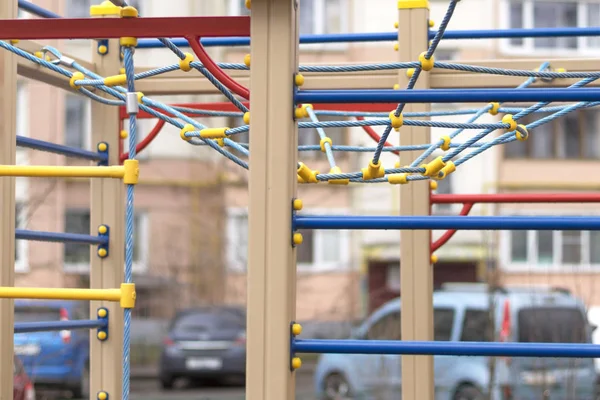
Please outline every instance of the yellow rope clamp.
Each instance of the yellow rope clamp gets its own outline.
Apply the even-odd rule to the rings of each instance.
[[[401,114],[398,116],[395,115],[396,111],[394,110],[390,112],[389,116],[391,124],[392,127],[396,130],[398,130],[403,124],[403,115]]]
[[[349,178],[345,178],[347,179],[330,179],[328,180],[328,184],[337,185],[348,185],[350,181]],[[329,172],[331,174],[342,174],[342,172],[340,168],[336,166],[332,168],[331,168]]]
[[[408,183],[407,176],[409,174],[404,173],[401,173],[397,174],[392,174],[388,176],[388,182],[391,184],[404,184]]]
[[[80,80],[84,80],[85,79],[85,75],[81,72],[74,72],[71,78],[69,83],[72,88],[76,90],[79,90],[80,88],[75,82]]]
[[[433,177],[437,176],[442,169],[446,166],[446,164],[443,160],[442,156],[439,156],[427,164],[422,165],[421,167],[426,169],[425,170],[424,175],[429,177]]]
[[[502,123],[510,125],[509,126],[509,127],[505,129],[509,132],[514,131],[517,127],[517,122],[514,120],[513,115],[509,114],[505,114],[507,115],[504,115],[501,121]]]
[[[187,124],[181,129],[180,133],[180,137],[184,140],[187,141],[191,141],[192,137],[191,136],[189,137],[184,134],[195,131],[196,129],[193,125],[189,124]]]
[[[489,114],[493,115],[497,115],[500,107],[500,104],[497,102],[493,102],[489,104],[491,105],[491,107],[489,111],[488,110]]]
[[[450,137],[448,136],[444,136],[440,139],[444,140],[440,147],[442,149],[440,150],[446,151],[450,149],[451,141]]]
[[[452,173],[456,170],[456,165],[452,162],[450,161],[446,163],[446,165],[438,172],[439,173],[431,178],[437,180],[442,180]]]
[[[426,52],[424,52],[419,55],[419,61],[421,65],[421,69],[424,71],[429,71],[433,69],[434,67],[434,56],[432,55],[430,59],[426,59]]]
[[[221,147],[225,147],[224,139],[222,138],[218,138],[220,139],[215,139],[215,142]]]
[[[327,137],[325,137],[321,139],[320,144],[321,151],[325,153],[326,151],[325,143],[328,143],[331,148],[333,145],[331,138]]]
[[[307,118],[309,117],[308,110],[307,112],[307,107],[313,108],[312,105],[313,104],[302,104],[301,106],[295,109],[295,115],[296,119]]]
[[[317,183],[318,181],[316,177],[318,173],[318,171],[314,171],[312,170],[302,162],[299,162],[297,173],[302,180],[305,181],[302,183]]]
[[[182,71],[187,72],[191,71],[192,69],[191,64],[194,60],[194,56],[190,53],[185,53],[185,58],[179,61],[179,66]]]
[[[368,166],[367,168],[363,168],[361,169],[363,177],[363,180],[370,180],[378,178],[381,178],[385,176],[385,171],[381,162],[382,161],[378,161],[377,165],[372,162],[374,161],[370,161]]]
[[[123,165],[124,167],[124,171],[123,182],[126,184],[134,185],[138,183],[139,177],[139,160],[135,159],[129,159],[124,161]]]
[[[223,128],[207,128],[200,130],[200,137],[206,139],[223,139],[227,136],[225,132],[231,128],[225,127],[221,127]]]
[[[103,81],[104,85],[109,86],[117,86],[126,84],[127,80],[126,74],[121,74],[112,76],[105,77]]]
[[[526,141],[528,138],[528,131],[525,125],[518,125],[515,131],[515,135],[518,141]]]

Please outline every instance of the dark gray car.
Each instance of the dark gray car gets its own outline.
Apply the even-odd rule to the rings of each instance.
[[[199,379],[211,379],[224,380],[230,378],[244,378],[245,374],[246,348],[246,317],[245,312],[242,308],[223,306],[209,306],[185,310],[177,314],[171,322],[168,335],[164,342],[159,366],[161,386],[165,389],[172,389],[176,380],[180,378]]]

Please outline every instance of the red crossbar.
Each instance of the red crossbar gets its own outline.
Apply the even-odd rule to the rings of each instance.
[[[244,16],[237,16],[227,17],[221,16],[219,17],[182,17],[122,18],[82,18],[72,19],[68,18],[54,19],[22,19],[0,20],[0,39],[4,40],[19,39],[25,40],[48,39],[107,39],[124,37],[151,38],[163,37],[168,38],[190,35],[202,37],[250,36],[250,17]]]
[[[431,203],[438,204],[475,203],[570,203],[600,203],[600,193],[505,193],[503,194],[433,194],[431,196]]]

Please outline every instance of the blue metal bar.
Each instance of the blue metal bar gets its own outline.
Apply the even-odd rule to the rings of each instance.
[[[470,342],[400,341],[372,340],[311,340],[292,340],[292,351],[296,353],[362,354],[391,354],[465,356],[485,356],[575,358],[600,358],[600,345],[590,344],[533,343]]]
[[[108,244],[109,236],[95,236],[83,234],[49,232],[17,229],[15,231],[15,238],[19,240],[41,241],[45,242],[76,243],[94,245],[103,245]]]
[[[516,89],[491,89],[450,89],[396,90],[391,89],[373,90],[300,90],[295,93],[295,103],[426,103],[468,103],[491,102],[559,102],[600,101],[600,88],[538,88]]]
[[[56,331],[68,330],[87,329],[96,329],[105,328],[108,324],[108,320],[104,319],[100,319],[96,320],[84,320],[62,321],[36,322],[14,323],[14,333],[29,333],[33,332]]]
[[[576,217],[554,216],[413,216],[295,216],[295,229],[326,229],[330,230],[345,229],[368,230],[444,230],[448,229],[473,230],[600,230],[600,217],[586,216]]]
[[[34,4],[28,1],[22,0],[18,0],[18,8],[22,10],[43,18],[62,18],[61,16]]]
[[[37,150],[39,150],[61,155],[94,161],[106,162],[108,158],[107,154],[90,151],[52,143],[41,140],[21,136],[17,135],[17,146]]]
[[[446,31],[442,39],[450,39],[454,40],[461,39],[474,40],[479,39],[502,38],[552,37],[569,37],[600,36],[600,28],[552,28],[518,29],[476,30],[462,30]],[[389,42],[398,40],[398,32],[377,32],[373,33],[344,33],[340,34],[300,35],[300,44],[335,43],[368,42]],[[205,47],[228,46],[250,46],[250,37],[220,37],[218,38],[204,38],[200,41]],[[163,43],[156,39],[139,39],[137,48],[157,48],[164,47]],[[173,43],[179,47],[189,47],[187,40],[180,38],[173,38]],[[428,33],[431,40],[435,35],[436,31],[432,30]]]

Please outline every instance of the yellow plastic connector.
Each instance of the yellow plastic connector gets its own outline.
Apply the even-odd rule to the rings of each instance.
[[[292,334],[295,336],[299,336],[302,332],[302,327],[300,324],[296,323],[295,322],[292,326]]]
[[[415,68],[408,68],[406,71],[406,75],[408,78],[412,78],[413,74],[414,76]]]
[[[180,133],[180,137],[184,140],[187,141],[191,141],[192,137],[185,136],[186,133],[196,131],[196,129],[193,125],[189,124],[187,124],[181,129]]]
[[[121,37],[119,42],[121,47],[133,47],[137,46],[138,40],[137,42],[137,38],[133,37]]]
[[[215,139],[215,141],[219,147],[223,148],[224,146],[225,148],[225,143],[223,138],[219,138],[221,139]]]
[[[293,244],[296,246],[301,245],[303,242],[303,236],[301,233],[297,232],[293,234]]]
[[[326,152],[326,148],[325,144],[328,143],[330,147],[330,149],[333,145],[331,138],[327,137],[325,137],[320,140],[320,148],[322,152]]]
[[[103,142],[102,142],[98,144],[97,149],[98,151],[102,152],[106,152],[108,148],[107,144]]]
[[[76,90],[79,90],[80,87],[75,83],[76,81],[85,79],[85,75],[81,72],[74,72],[71,78],[69,83],[72,88]]]
[[[112,76],[105,77],[103,81],[104,85],[109,86],[117,86],[126,84],[127,80],[126,74],[121,74]]]
[[[329,184],[338,185],[348,185],[350,181],[348,177],[344,179],[329,179],[328,182]],[[329,172],[331,174],[342,174],[342,172],[340,168],[336,166],[332,168],[331,168]]]
[[[370,180],[378,178],[381,178],[385,176],[385,171],[381,162],[382,161],[378,161],[377,165],[372,162],[374,161],[370,161],[368,166],[367,168],[363,168],[361,169],[363,177],[363,180]]]
[[[293,370],[297,370],[297,369],[301,368],[302,364],[302,362],[300,358],[298,357],[293,357],[292,360],[291,365]]]
[[[448,136],[442,136],[443,143],[441,144],[440,148],[444,151],[446,151],[450,149],[451,142],[451,138]]]
[[[250,54],[246,54],[244,57],[244,64],[248,67],[252,66],[251,65],[251,56]]]
[[[566,68],[560,67],[558,68],[557,69],[556,67],[555,72],[559,73],[563,73],[567,72]]]
[[[245,112],[243,116],[243,122],[248,125],[250,124],[250,112]]]
[[[103,308],[100,308],[97,313],[97,316],[100,318],[105,318],[107,315],[107,310]]]
[[[38,51],[34,52],[34,54],[35,56],[46,61],[51,61],[51,57],[49,55],[45,55],[44,57],[44,53],[41,51]]]
[[[123,18],[136,18],[140,15],[139,14],[138,10],[134,7],[130,6],[126,6],[121,8],[120,13],[120,17]]]
[[[309,116],[307,109],[309,106],[312,110],[313,108],[312,104],[302,104],[301,106],[295,109],[295,115],[296,119],[306,118],[310,117]]]
[[[135,288],[135,284],[131,283],[121,283],[120,293],[121,291],[120,306],[123,308],[135,308],[136,293]]]
[[[97,333],[97,339],[102,341],[106,340],[107,336],[106,332],[102,331],[101,331]]]
[[[504,115],[501,121],[503,124],[507,124],[510,126],[509,127],[505,129],[509,132],[514,131],[517,127],[517,122],[514,120],[513,115],[509,114],[505,114],[507,115]]]
[[[497,115],[499,111],[500,105],[498,102],[492,102],[491,104],[490,102],[491,107],[489,111],[488,110],[489,114],[493,115]]]
[[[430,258],[431,263],[434,264],[438,262],[438,256],[434,254],[432,254]]]
[[[436,190],[438,187],[438,183],[435,181],[430,181],[430,190]]]
[[[443,160],[442,156],[439,156],[427,164],[423,165],[425,169],[424,175],[430,177],[436,177],[439,173],[446,165],[446,164]]]
[[[298,162],[299,166],[297,170],[297,174],[307,183],[317,183],[318,181],[316,177],[317,173],[317,172],[312,170],[305,164],[301,162]]]
[[[518,125],[515,131],[515,135],[518,141],[526,141],[528,138],[528,131],[525,125]]]
[[[245,0],[245,5],[246,9],[250,10],[251,8],[251,0]]]
[[[398,0],[398,9],[429,9],[429,1],[427,0]]]
[[[182,71],[187,72],[191,71],[192,69],[191,63],[194,61],[194,56],[190,53],[185,53],[185,58],[179,61],[179,66]]]
[[[97,394],[97,399],[100,400],[107,400],[108,398],[108,394],[106,392],[102,391]]]
[[[305,79],[303,75],[298,73],[298,74],[295,75],[294,80],[296,86],[300,87],[304,85],[305,81]]]
[[[393,88],[394,90],[398,90],[400,89],[400,85],[398,84],[394,84]]]
[[[388,182],[391,184],[407,184],[408,182],[407,178],[408,174],[404,173],[400,173],[396,174],[392,174],[388,176]]]
[[[120,15],[121,7],[115,5],[108,0],[107,0],[98,5],[94,5],[90,7],[90,16],[96,17],[105,16],[116,15]]]
[[[398,129],[403,125],[403,115],[401,114],[398,116],[395,115],[396,111],[394,110],[392,111],[391,111],[389,115],[390,121],[392,127],[397,130]]]
[[[394,51],[399,51],[399,43],[395,42],[397,43],[394,43],[393,47]]]
[[[108,53],[108,47],[105,45],[100,45],[97,50],[99,54],[104,55]]]
[[[306,183],[302,177],[298,175],[297,176],[297,183],[302,184]]]
[[[20,40],[18,39],[12,39],[8,42],[10,42],[10,44],[14,45],[19,43]]]
[[[436,25],[435,24],[434,20],[429,19],[428,24],[429,27],[432,28]]]
[[[397,29],[399,28],[399,22],[394,22],[394,28]]]
[[[128,136],[128,132],[125,130],[121,130],[120,133],[120,138],[122,139],[126,139]]]
[[[106,234],[108,230],[108,229],[105,225],[101,225],[100,227],[99,225],[98,232],[100,234]]]
[[[100,258],[104,258],[106,257],[108,253],[106,249],[102,248],[100,248],[99,250],[98,248],[97,254]]]
[[[143,104],[143,102],[144,94],[141,92],[137,92],[137,99],[139,104]]]
[[[436,176],[432,177],[432,179],[438,180],[442,180],[452,173],[456,170],[456,166],[453,162],[449,161],[450,162],[447,162],[445,167],[442,168]]]
[[[419,55],[418,59],[421,65],[421,69],[424,71],[429,71],[433,69],[434,67],[434,56],[432,55],[430,59],[426,59],[426,52],[424,52]]]
[[[129,184],[134,185],[138,183],[139,177],[139,160],[135,159],[129,159],[124,161],[123,165],[124,167],[124,172],[123,181],[125,184]]]
[[[293,208],[295,211],[299,211],[302,210],[303,206],[303,201],[300,199],[294,199],[293,202]]]
[[[226,131],[230,129],[231,128],[225,127],[221,127],[223,128],[206,128],[201,130],[200,133],[200,137],[206,139],[222,139],[226,137]]]

